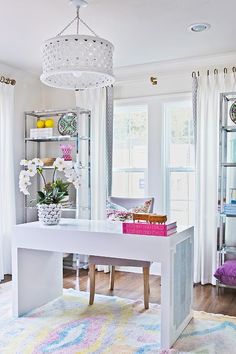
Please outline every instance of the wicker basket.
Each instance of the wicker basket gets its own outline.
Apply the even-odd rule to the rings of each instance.
[[[52,166],[54,162],[56,159],[57,158],[41,158],[41,159],[44,164],[44,166]]]

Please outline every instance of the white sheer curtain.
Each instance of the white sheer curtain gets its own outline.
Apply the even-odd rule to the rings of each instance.
[[[194,109],[196,114],[195,118],[196,136],[196,212],[195,239],[194,244],[195,256],[194,283],[200,282],[204,284],[210,283],[215,285],[215,279],[213,275],[216,269],[217,227],[218,223],[217,216],[218,192],[218,157],[219,115],[220,92],[236,92],[236,80],[235,73],[228,74],[220,73],[207,75],[204,73],[195,79],[195,84],[193,90],[193,94],[196,98]]]
[[[95,220],[106,219],[106,194],[107,190],[106,161],[106,88],[102,89],[95,89],[80,91],[76,92],[76,106],[82,108],[91,110],[91,218]]]
[[[10,241],[11,228],[15,223],[15,189],[14,176],[13,153],[13,118],[14,96],[14,89],[12,85],[0,84],[0,280],[4,279],[4,274],[7,274],[11,273],[11,239]]]
[[[100,89],[95,89],[80,91],[76,92],[76,106],[82,108],[91,110],[91,218],[94,220],[102,220],[106,219],[106,208],[107,186],[107,175],[106,152],[106,91],[105,87]],[[109,267],[99,267],[99,270],[109,271]]]

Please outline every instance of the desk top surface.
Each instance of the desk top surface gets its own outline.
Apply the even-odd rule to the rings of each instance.
[[[12,237],[12,241],[13,249],[18,248],[23,248],[35,250],[97,255],[107,257],[124,258],[129,259],[168,262],[170,251],[177,244],[188,238],[193,238],[193,227],[178,227],[178,232],[168,237],[160,236],[125,234],[122,233],[122,222],[101,221],[72,219],[61,219],[60,224],[53,226],[46,226],[38,222],[27,223],[14,226]]]
[[[68,218],[66,219],[62,219],[58,225],[42,225],[39,221],[21,224],[15,226],[16,228],[33,229],[50,230],[78,231],[85,232],[100,233],[119,234],[119,235],[123,234],[122,227],[122,222],[118,222],[103,220],[94,220],[72,219]],[[192,226],[178,226],[177,233],[181,232],[191,227]],[[174,235],[168,237],[174,237],[175,233]],[[157,237],[162,237],[161,235]]]

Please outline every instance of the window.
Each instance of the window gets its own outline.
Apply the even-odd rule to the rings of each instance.
[[[124,105],[126,106],[116,106],[114,110],[113,141],[113,170],[112,191],[112,195],[116,196],[135,197],[141,197],[145,195],[147,162],[148,156],[147,148],[148,128],[148,110],[146,105],[138,106]]]
[[[171,219],[175,219],[181,225],[189,225],[194,223],[194,213],[195,193],[194,189],[195,181],[194,158],[194,139],[192,113],[192,104],[190,99],[182,99],[177,101],[168,102],[164,104],[164,109],[166,132],[166,188],[167,212]]]

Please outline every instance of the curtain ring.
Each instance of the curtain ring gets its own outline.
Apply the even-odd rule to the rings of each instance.
[[[197,74],[199,78],[200,75],[200,72],[198,70]]]
[[[236,67],[232,67],[232,72],[235,73],[236,71]]]
[[[192,78],[196,78],[196,72],[194,70],[192,73]]]
[[[207,76],[211,75],[210,74],[210,70],[208,68],[207,72]]]
[[[227,74],[228,71],[226,67],[225,67],[223,71],[224,71],[224,74]]]
[[[218,75],[218,69],[214,69],[214,75]]]

